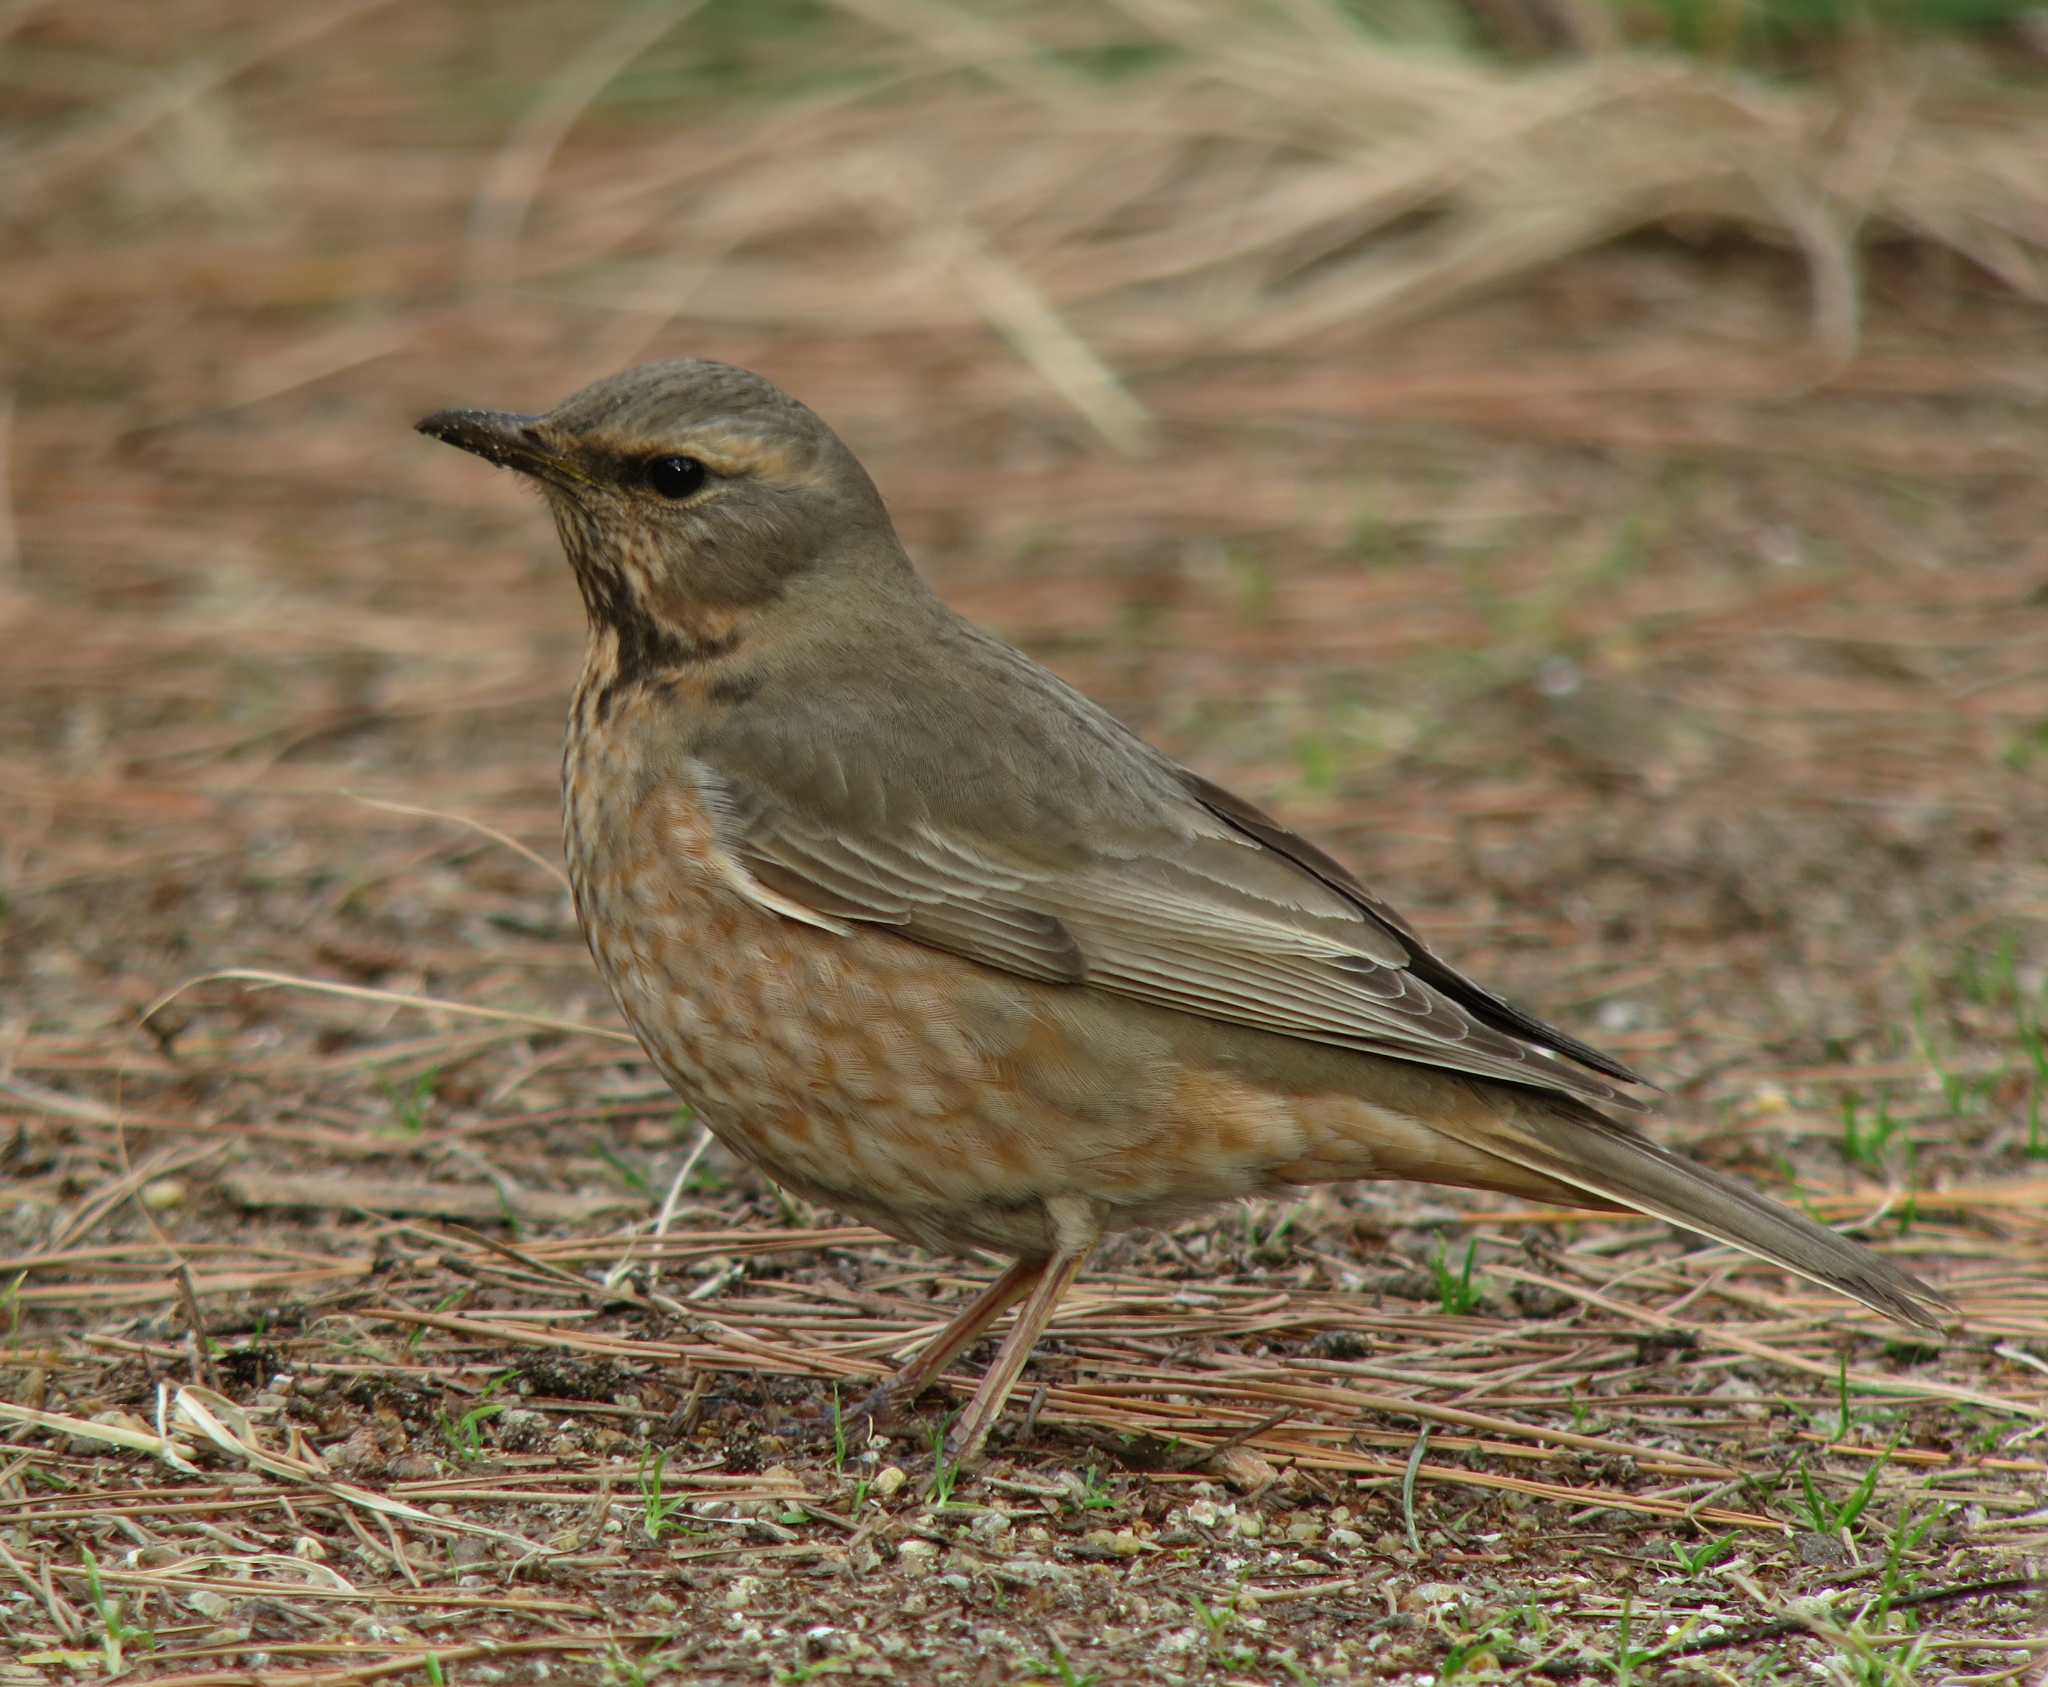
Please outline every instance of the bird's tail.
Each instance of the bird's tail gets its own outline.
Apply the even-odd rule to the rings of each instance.
[[[1488,1106],[1433,1119],[1431,1124],[1465,1145],[1590,1198],[1587,1204],[1628,1208],[1670,1222],[1778,1265],[1906,1324],[1937,1331],[1953,1320],[1957,1309],[1948,1298],[1870,1250],[1801,1214],[1671,1151],[1571,1099],[1534,1089],[1487,1085]]]

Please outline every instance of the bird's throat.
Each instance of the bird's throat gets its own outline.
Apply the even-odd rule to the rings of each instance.
[[[604,569],[580,566],[576,574],[586,608],[590,637],[579,695],[596,722],[606,719],[623,696],[651,683],[680,680],[693,686],[709,685],[739,652],[745,640],[743,611],[671,602],[652,603],[621,576]]]

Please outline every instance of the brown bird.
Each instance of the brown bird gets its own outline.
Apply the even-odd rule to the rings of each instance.
[[[655,1065],[731,1149],[787,1188],[928,1249],[992,1251],[1015,1261],[863,1409],[911,1398],[1018,1299],[1024,1306],[952,1436],[955,1457],[976,1457],[1055,1306],[1103,1235],[1173,1222],[1217,1202],[1325,1181],[1397,1177],[1654,1216],[1742,1249],[1906,1322],[1936,1328],[1951,1302],[1867,1249],[1657,1145],[1608,1115],[1641,1106],[1630,1069],[1468,981],[1341,864],[1250,804],[1175,763],[1021,652],[948,609],[919,579],[863,466],[818,416],[758,375],[708,361],[642,366],[591,386],[544,415],[444,410],[419,429],[533,478],[544,492],[587,610],[590,641],[569,717],[564,762],[566,851],[579,917],[600,973]]]

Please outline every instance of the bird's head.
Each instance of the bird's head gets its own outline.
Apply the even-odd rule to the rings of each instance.
[[[529,476],[545,493],[596,633],[628,639],[728,645],[751,615],[782,597],[799,578],[832,590],[907,575],[909,569],[874,485],[852,453],[813,412],[758,375],[707,360],[678,360],[641,366],[600,381],[540,415],[468,409],[437,412],[417,424],[419,431]]]

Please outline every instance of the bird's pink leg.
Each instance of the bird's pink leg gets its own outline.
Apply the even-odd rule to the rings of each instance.
[[[978,1339],[997,1318],[1036,1284],[1046,1268],[1046,1262],[1018,1260],[962,1309],[910,1362],[848,1409],[846,1416],[854,1422],[867,1417],[886,1420],[893,1408],[913,1402],[965,1348]]]
[[[970,1465],[978,1458],[992,1428],[1062,1296],[1080,1274],[1088,1255],[1086,1251],[1058,1256],[1039,1267],[1035,1284],[961,1419],[956,1422],[948,1438],[947,1456],[960,1465]]]

